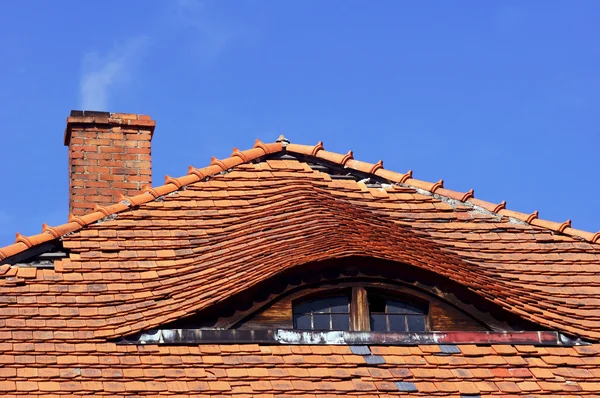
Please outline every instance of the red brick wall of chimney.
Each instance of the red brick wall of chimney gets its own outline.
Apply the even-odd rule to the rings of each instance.
[[[69,212],[77,216],[89,213],[96,205],[103,206],[118,203],[123,196],[131,196],[141,193],[144,186],[152,184],[151,143],[155,123],[149,116],[132,114],[86,111],[72,111],[67,120],[65,135],[65,144],[68,148],[69,176]]]

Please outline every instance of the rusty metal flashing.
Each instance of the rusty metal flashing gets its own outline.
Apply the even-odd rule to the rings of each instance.
[[[524,344],[540,346],[566,346],[587,345],[590,344],[578,338],[574,339],[555,331],[496,332],[492,331],[482,332],[364,332],[340,331],[307,331],[278,329],[270,330],[211,329],[162,329],[142,332],[132,336],[123,337],[117,342],[121,344],[159,344],[163,345],[232,344],[248,344],[252,343],[267,344],[298,345],[348,345],[352,346],[367,345],[400,345],[409,346],[413,345],[484,344],[508,344],[513,345]]]

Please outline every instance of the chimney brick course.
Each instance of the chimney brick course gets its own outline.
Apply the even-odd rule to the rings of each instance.
[[[72,111],[67,120],[64,142],[68,147],[69,157],[69,213],[78,216],[87,213],[97,205],[104,206],[119,202],[122,196],[132,196],[141,193],[144,186],[152,184],[151,161],[151,144],[155,123],[149,116],[143,115],[87,111]]]

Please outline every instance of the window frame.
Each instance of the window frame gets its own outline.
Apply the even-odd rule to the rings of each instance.
[[[371,313],[369,307],[369,294],[385,299],[393,300],[423,307],[424,330],[419,332],[427,332],[431,330],[429,303],[425,300],[388,290],[375,287],[360,285],[362,286],[350,286],[351,294],[343,291],[347,289],[333,289],[316,293],[305,295],[292,301],[292,320],[294,329],[301,330],[322,331],[339,329],[315,329],[312,311],[311,312],[311,329],[299,329],[296,320],[297,315],[295,308],[305,303],[325,299],[333,296],[347,296],[349,300],[349,331],[371,332]],[[407,330],[390,332],[410,332],[407,326]],[[330,316],[330,326],[333,327],[332,319]]]
[[[351,303],[351,297],[346,288],[345,290],[330,291],[323,294],[312,295],[303,297],[302,300],[296,301],[292,306],[293,327],[301,330],[310,330],[319,331],[338,330],[333,328],[334,319],[333,315],[348,315],[348,323],[350,323]],[[299,307],[308,304],[312,305],[316,302],[330,299],[334,299],[344,297],[347,301],[347,312],[343,312],[333,311],[331,303],[328,306],[329,311],[324,312],[320,311],[315,311],[314,308],[310,308],[310,311],[295,311]],[[329,315],[329,324],[330,328],[328,329],[315,328],[315,321],[316,317],[321,317],[324,315]],[[300,329],[297,326],[297,317],[301,315],[308,315],[310,320],[311,328],[309,329]]]

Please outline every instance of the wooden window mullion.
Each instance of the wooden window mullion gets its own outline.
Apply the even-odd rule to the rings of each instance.
[[[362,287],[352,287],[352,293],[350,309],[350,330],[355,331],[370,331],[369,309],[366,289]]]

